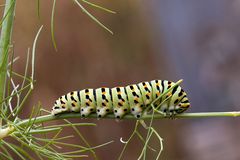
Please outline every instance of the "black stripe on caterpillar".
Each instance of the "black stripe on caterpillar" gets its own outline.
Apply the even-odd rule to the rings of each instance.
[[[98,118],[101,118],[108,114],[114,113],[116,118],[121,118],[128,113],[132,113],[136,118],[140,118],[144,110],[156,99],[165,91],[176,83],[170,81],[164,80],[153,80],[149,82],[143,82],[136,84],[129,85],[125,87],[104,88],[90,89],[84,89],[80,91],[74,91],[60,97],[56,100],[52,109],[52,114],[55,115],[62,113],[69,112],[80,112],[82,117],[86,117],[92,113],[97,113]],[[183,112],[190,107],[190,103],[188,99],[184,90],[179,86],[175,86],[168,94],[164,96],[158,101],[154,104],[155,107],[161,104],[160,111],[167,113],[178,114]],[[171,95],[171,98],[167,97]]]

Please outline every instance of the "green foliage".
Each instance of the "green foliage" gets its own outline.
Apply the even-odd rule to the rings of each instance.
[[[7,68],[8,56],[9,48],[11,37],[13,21],[13,18],[15,6],[15,0],[6,0],[6,1],[3,18],[2,19],[0,23],[1,28],[2,26],[0,41],[0,102],[3,100],[5,92],[6,78]]]
[[[12,53],[12,58],[8,64],[10,50],[11,36],[13,25],[13,17],[15,10],[15,0],[6,0],[5,8],[3,17],[0,23],[2,29],[1,34],[0,45],[0,105],[1,103],[0,114],[0,159],[13,159],[14,155],[22,159],[34,159],[38,156],[38,159],[67,159],[87,157],[87,152],[90,152],[97,159],[94,149],[105,146],[113,141],[111,141],[97,146],[91,147],[80,132],[78,131],[77,127],[82,126],[95,126],[95,124],[89,123],[77,123],[73,124],[65,119],[65,123],[58,125],[50,125],[43,123],[55,119],[50,115],[44,118],[40,116],[43,110],[41,104],[32,107],[32,112],[27,120],[22,120],[19,116],[23,109],[26,101],[34,88],[34,81],[35,52],[38,37],[42,28],[42,26],[39,30],[34,41],[31,55],[30,53],[30,49],[28,49],[24,75],[12,71],[12,67],[17,58],[14,59],[14,53]],[[65,127],[71,127],[85,144],[84,146],[64,142],[73,137],[73,135],[63,136],[61,134]],[[61,153],[58,152],[59,148],[63,148],[66,147],[72,149],[72,151]],[[14,81],[15,77],[22,79],[22,83],[16,85]],[[41,1],[37,1],[38,15],[40,17],[40,12],[39,7]],[[89,3],[91,5],[97,8],[104,9],[99,6]],[[12,106],[13,99],[16,100],[16,105]],[[53,32],[53,20],[52,23],[52,36],[54,39]],[[53,136],[46,136],[51,133]],[[28,73],[29,69],[32,72]],[[8,140],[4,138],[9,137]],[[54,13],[54,7],[53,9],[53,15]],[[8,141],[10,137],[11,141]]]

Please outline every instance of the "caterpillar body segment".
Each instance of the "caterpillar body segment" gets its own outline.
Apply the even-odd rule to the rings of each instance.
[[[126,86],[126,90],[128,98],[129,106],[130,110],[133,115],[138,118],[141,117],[142,112],[144,109],[144,105],[145,107],[141,92],[139,86],[134,84],[135,85],[130,85]]]
[[[80,105],[81,111],[81,115],[82,117],[86,117],[91,113],[95,112],[96,110],[96,103],[95,96],[96,98],[95,91],[94,89],[85,89],[80,91],[81,107]]]
[[[147,105],[151,104],[152,100],[153,100],[152,95],[152,88],[149,82],[142,82],[136,85],[140,86],[139,87],[142,94],[142,98],[145,105],[145,106],[149,106]]]
[[[174,96],[175,98],[175,95],[174,95],[176,87],[175,88],[174,88],[164,96],[160,99],[159,104],[157,102],[157,105],[161,104],[161,109],[159,109],[168,114],[173,110],[171,109],[176,109],[178,108],[174,108],[176,107],[172,105],[172,101],[173,101],[176,99],[172,97]],[[161,92],[163,93],[167,91],[171,86],[175,84],[176,83],[169,81],[163,80],[159,83],[161,83]],[[182,88],[177,86],[177,88],[181,88],[180,89]]]
[[[154,80],[150,82],[152,89],[152,98],[155,99],[160,96],[161,92],[162,94],[162,90],[161,81],[159,80]]]
[[[112,93],[113,107],[115,117],[118,118],[122,118],[125,114],[129,113],[130,109],[129,111],[129,105],[127,93],[125,87],[115,87],[111,89]]]
[[[98,117],[100,118],[105,116],[106,114],[111,113],[112,113],[112,110],[113,106],[111,96],[112,98],[111,94],[111,90],[112,89],[103,87],[101,88],[96,89],[96,96],[97,106],[96,108]]]
[[[162,91],[161,80],[153,80],[150,82],[152,89],[152,97],[154,100],[158,98],[162,93]],[[162,100],[162,98],[160,98],[160,99],[153,104],[153,105],[155,108],[158,107],[158,104],[159,106]]]
[[[133,114],[136,118],[140,118],[147,107],[151,111],[150,106],[155,99],[156,101],[153,105],[154,108],[160,112],[164,112],[168,115],[175,115],[183,112],[190,107],[190,103],[188,99],[185,91],[179,86],[173,87],[166,95],[164,92],[176,83],[170,81],[164,80],[153,80],[149,82],[143,82],[136,84],[129,85],[125,87],[121,87],[107,88],[104,87],[95,89],[86,89],[79,91],[74,91],[60,97],[56,100],[52,109],[52,114],[55,115],[62,113],[69,112],[80,112],[82,117],[86,117],[92,113],[97,113],[97,115],[100,119],[108,114],[114,114],[116,118],[122,118],[129,113]],[[164,93],[165,96],[159,97]]]

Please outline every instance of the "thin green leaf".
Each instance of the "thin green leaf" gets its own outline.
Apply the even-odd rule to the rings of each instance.
[[[26,81],[27,79],[28,82],[32,82],[32,80],[26,76],[24,74],[24,76],[20,74],[13,71],[12,74],[23,79],[26,79],[23,81]],[[21,87],[22,88],[25,86]],[[23,83],[23,82],[22,81],[22,83]],[[24,83],[25,83],[26,82],[24,82]]]
[[[11,157],[1,152],[0,153],[0,159],[4,159],[13,160]]]
[[[39,20],[40,18],[40,0],[37,0],[37,14]]]
[[[32,90],[30,86],[31,86],[31,83],[29,83],[29,84],[25,86],[21,89],[15,92],[11,95],[7,97],[0,102],[0,104],[5,103],[3,102],[7,101],[13,97],[17,95],[29,87],[30,87],[27,93],[19,106],[14,108],[13,111],[14,113],[16,110],[20,110],[18,112],[20,111],[25,101],[26,101]],[[11,114],[7,117],[9,118],[11,115]]]
[[[41,31],[43,27],[43,24],[39,29],[35,37],[32,48],[32,70],[31,79],[34,80],[34,76],[35,66],[35,61],[36,47],[37,41]],[[30,84],[32,84],[31,87],[33,90],[33,83]]]
[[[1,143],[0,147],[3,151],[5,154],[6,152],[6,155],[10,158],[8,159],[13,160],[13,158],[6,148],[5,148],[3,144]]]
[[[7,54],[9,50],[8,47],[6,51],[4,54],[2,62],[0,65],[0,74],[2,72],[6,72],[7,71],[6,66],[8,58],[8,54]]]
[[[158,133],[153,127],[152,129],[153,131],[157,137],[159,141],[160,145],[160,149],[156,158],[156,159],[160,159],[159,158],[163,150],[163,140]]]
[[[33,134],[41,134],[46,133],[53,132],[57,131],[61,129],[59,126],[58,128],[54,128],[44,129],[32,129],[27,133],[32,135]],[[18,135],[22,133],[20,133],[16,132],[13,134]]]
[[[78,0],[73,0],[82,10],[83,12],[87,14],[90,18],[102,27],[110,33],[113,34],[113,32],[102,23],[89,12],[80,4]]]
[[[40,110],[41,105],[40,107],[39,104],[36,110],[33,109],[31,114],[31,118],[33,115],[35,110],[37,112],[35,113],[36,115],[33,119],[32,121],[28,121],[30,122],[27,126],[28,130],[27,128],[26,132],[27,130],[26,134],[30,134],[29,133],[31,130],[33,126],[35,121],[36,121],[37,115],[39,114]]]
[[[142,136],[137,130],[136,133],[136,134],[143,143],[147,143],[146,142]],[[156,150],[148,145],[147,147],[151,150],[155,152],[156,152]]]
[[[7,12],[4,13],[4,17],[0,20],[0,27],[2,27],[2,25],[7,16],[9,15],[10,11],[13,11],[10,9],[12,9],[15,3],[15,1],[12,1],[10,4],[10,6],[7,11]],[[5,3],[4,6],[6,7]]]
[[[62,157],[61,154],[55,151],[53,152],[49,150],[44,148],[39,144],[38,145],[35,141],[29,140],[23,133],[22,136],[23,137],[25,141],[24,141],[18,137],[17,137],[13,135],[13,137],[26,147],[34,151],[34,152],[37,151],[37,153],[36,154],[40,156],[38,157],[42,156],[46,157],[48,159],[54,159],[52,160],[59,159],[63,159],[63,155]]]
[[[92,123],[75,123],[73,124],[66,124],[56,125],[46,126],[45,128],[59,127],[66,127],[79,126],[96,126],[96,124]]]
[[[5,145],[15,153],[15,154],[19,156],[19,158],[23,159],[21,160],[25,160],[25,158],[21,155],[22,154],[18,152],[20,151],[18,151],[13,147],[11,143],[7,142],[6,143],[3,139],[2,141],[4,145]]]
[[[55,138],[55,142],[59,141],[59,140],[65,140],[65,139],[73,138],[74,137],[74,135],[64,136],[62,137]],[[36,140],[39,140],[39,141],[45,141],[46,142],[49,141],[50,139],[47,138],[34,137]],[[52,138],[51,139],[52,139]]]
[[[73,154],[85,152],[85,151],[93,149],[95,149],[111,144],[109,143],[113,143],[115,141],[111,141],[107,142],[103,144],[93,147],[89,148],[87,148],[87,150],[80,150],[67,152],[63,152],[62,154]]]
[[[132,133],[128,139],[127,141],[122,141],[124,140],[120,139],[121,142],[125,144],[118,158],[118,160],[121,160],[126,149],[129,143],[135,135],[138,128],[139,122],[139,120],[137,120],[135,124],[135,125],[134,129]]]
[[[106,8],[93,3],[86,0],[80,0],[83,2],[89,5],[102,10],[113,14],[116,14],[116,12]]]
[[[14,148],[20,153],[25,156],[28,160],[34,160],[34,158],[30,156],[30,154],[25,151],[21,148],[16,145],[12,144],[11,144],[13,148]]]
[[[21,92],[31,86],[31,84],[27,84],[29,85],[24,86],[24,88],[19,90],[10,96],[7,97],[3,99],[0,103],[1,104],[6,101],[10,99],[8,98],[10,98]]]
[[[52,141],[51,139],[48,143],[43,146],[43,148],[46,148],[47,147],[55,141],[55,138],[57,138],[57,136],[61,133],[62,129],[60,129],[54,136],[52,139]]]
[[[15,53],[13,48],[13,54],[11,56],[11,61],[10,65],[9,78],[7,88],[7,94],[9,97],[11,90],[10,92],[11,86],[12,72],[13,65],[14,53]]]
[[[14,15],[15,9],[15,5],[16,1],[14,0],[9,0],[5,2],[5,6],[3,15],[3,19],[1,20],[0,25],[2,27],[1,31],[0,42],[0,65],[4,64],[5,65],[0,68],[3,68],[5,71],[3,72],[0,71],[0,101],[1,103],[5,96],[6,82],[6,70],[5,70],[7,67],[7,59],[4,63],[4,57],[7,56],[8,58],[8,51],[11,38],[11,34],[12,32]],[[2,104],[0,106],[1,110],[3,109]]]
[[[71,126],[73,129],[84,143],[88,146],[87,147],[91,148],[90,144],[88,142],[79,131],[76,127],[76,126],[71,125],[73,126]],[[94,150],[90,149],[90,151],[93,155],[95,159],[98,159]],[[71,122],[65,119],[63,120],[70,124],[73,124]]]
[[[16,73],[16,75],[20,76],[22,78],[23,78],[22,84],[21,85],[21,89],[24,87],[26,79],[27,80],[29,80],[27,81],[31,83],[33,81],[31,79],[27,77],[28,69],[29,62],[30,52],[30,48],[28,48],[27,55],[26,63],[25,67],[24,76],[21,76],[21,75]],[[21,93],[20,94],[21,96]]]
[[[66,158],[87,158],[89,156],[87,155],[62,155]]]
[[[57,47],[55,38],[54,27],[54,20],[55,10],[56,4],[56,0],[53,0],[53,3],[51,17],[51,35],[52,41],[55,51],[57,51]]]

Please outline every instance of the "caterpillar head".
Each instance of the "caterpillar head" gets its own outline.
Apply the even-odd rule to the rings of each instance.
[[[68,111],[68,107],[67,107],[66,103],[61,103],[60,97],[59,99],[55,101],[54,106],[52,108],[51,114],[54,115],[55,115],[66,112]]]
[[[180,103],[179,105],[178,103],[176,110],[175,108],[175,112],[179,114],[184,112],[190,107],[190,103]]]
[[[176,107],[176,113],[182,113],[187,110],[190,106],[190,103],[187,97],[185,96],[184,96],[181,101]]]

